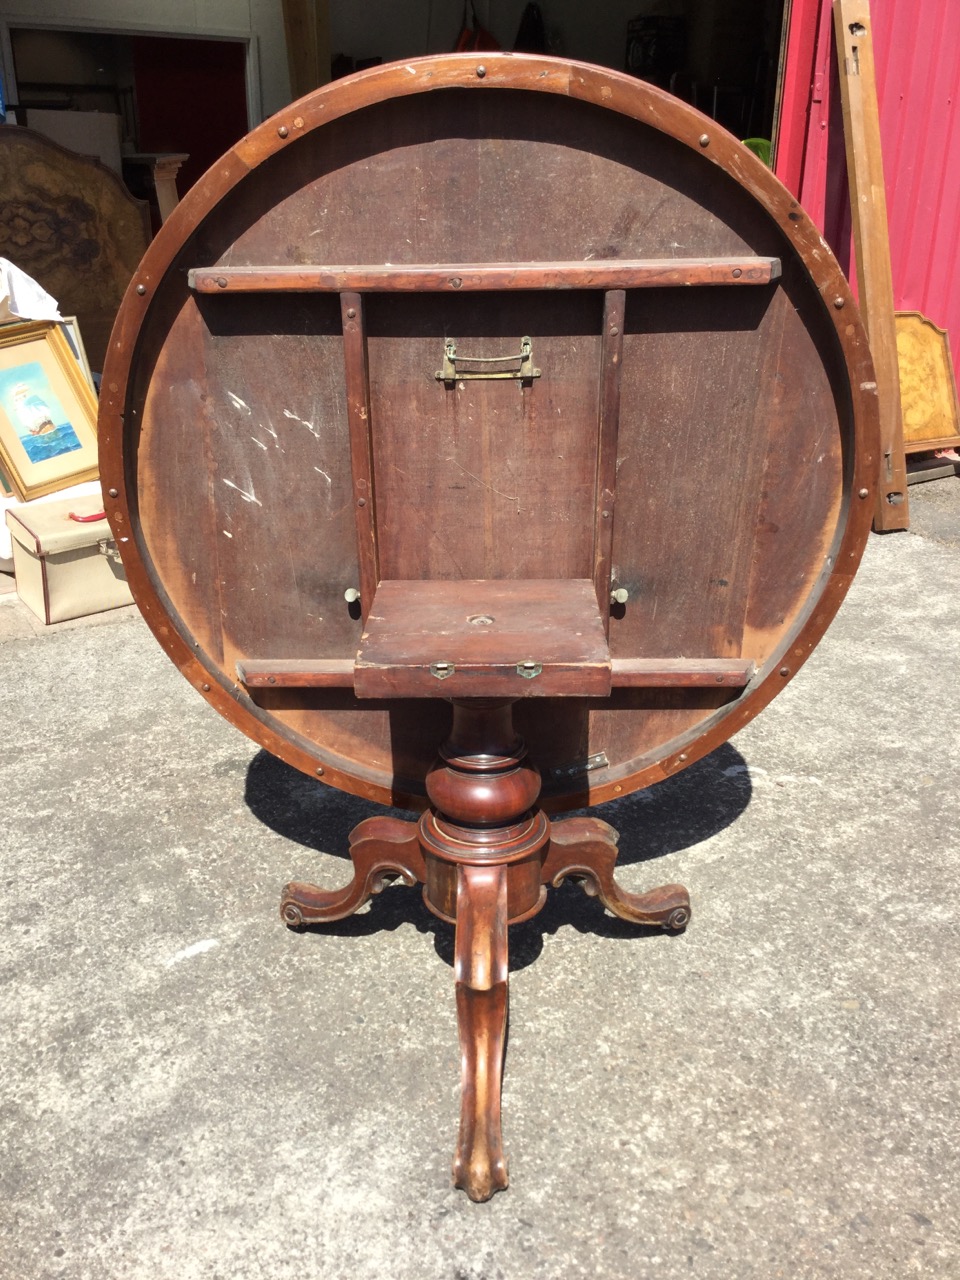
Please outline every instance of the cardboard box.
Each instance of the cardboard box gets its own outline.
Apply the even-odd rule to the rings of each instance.
[[[11,533],[17,590],[21,599],[47,625],[131,604],[132,598],[106,518],[92,519],[104,510],[101,496],[95,495],[52,502],[16,505],[6,511],[6,521]]]

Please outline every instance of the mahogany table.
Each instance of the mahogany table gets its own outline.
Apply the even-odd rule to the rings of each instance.
[[[116,323],[104,376],[100,428],[106,506],[139,608],[182,673],[219,712],[272,753],[335,787],[423,813],[418,821],[374,816],[351,833],[354,880],[343,890],[288,884],[281,915],[292,928],[344,918],[392,879],[421,884],[428,908],[456,926],[455,977],[462,1056],[462,1110],[454,1180],[478,1201],[507,1185],[499,1107],[508,978],[508,926],[536,914],[550,887],[572,877],[622,919],[679,931],[689,921],[689,896],[678,884],[627,894],[614,879],[617,833],[599,818],[551,816],[629,793],[681,770],[736,732],[790,680],[823,633],[855,573],[870,523],[876,472],[876,387],[863,330],[845,280],[813,224],[757,158],[695,110],[632,78],[575,62],[497,54],[436,57],[375,69],[316,91],[251,132],[216,164],[173,212],[138,269]]]

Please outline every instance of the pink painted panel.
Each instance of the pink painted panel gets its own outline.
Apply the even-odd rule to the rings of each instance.
[[[960,7],[955,0],[875,0],[872,8],[895,299],[898,310],[919,310],[952,333],[955,347],[960,345],[960,133],[956,100],[960,87]]]
[[[956,98],[960,89],[960,3],[956,0],[871,0],[871,22],[876,66],[895,303],[899,310],[919,310],[952,334],[954,348],[960,353],[960,133]],[[783,109],[774,168],[819,225],[845,268],[851,271],[850,220],[830,0],[793,0],[782,96]],[[798,159],[798,131],[803,133],[802,156]],[[793,30],[796,23],[804,24],[803,32]]]

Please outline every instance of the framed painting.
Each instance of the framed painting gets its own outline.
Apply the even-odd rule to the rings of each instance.
[[[68,316],[63,319],[60,326],[75,357],[80,364],[87,382],[94,391],[96,391],[96,385],[80,331],[78,319],[76,316]]]
[[[98,476],[96,424],[97,401],[64,334],[56,322],[40,321],[0,327],[0,470],[17,497],[23,502]]]

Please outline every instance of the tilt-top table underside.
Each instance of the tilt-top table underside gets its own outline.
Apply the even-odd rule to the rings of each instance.
[[[821,637],[855,572],[869,525],[876,474],[876,385],[850,290],[811,222],[759,161],[694,110],[626,76],[559,60],[497,55],[436,58],[378,69],[318,90],[239,142],[184,199],[149,250],[121,309],[104,378],[100,427],[106,506],[136,599],[161,643],[201,695],[260,744],[305,772],[351,792],[424,812],[417,822],[371,817],[350,836],[355,878],[340,890],[295,883],[283,890],[282,917],[293,927],[347,916],[393,877],[421,884],[428,907],[456,927],[456,980],[464,1078],[456,1182],[479,1200],[506,1184],[498,1102],[506,1012],[508,925],[537,913],[550,886],[573,877],[622,918],[678,932],[690,918],[687,891],[675,884],[632,896],[615,884],[616,832],[597,817],[551,819],[551,813],[624,794],[670,775],[722,743],[784,687]]]

